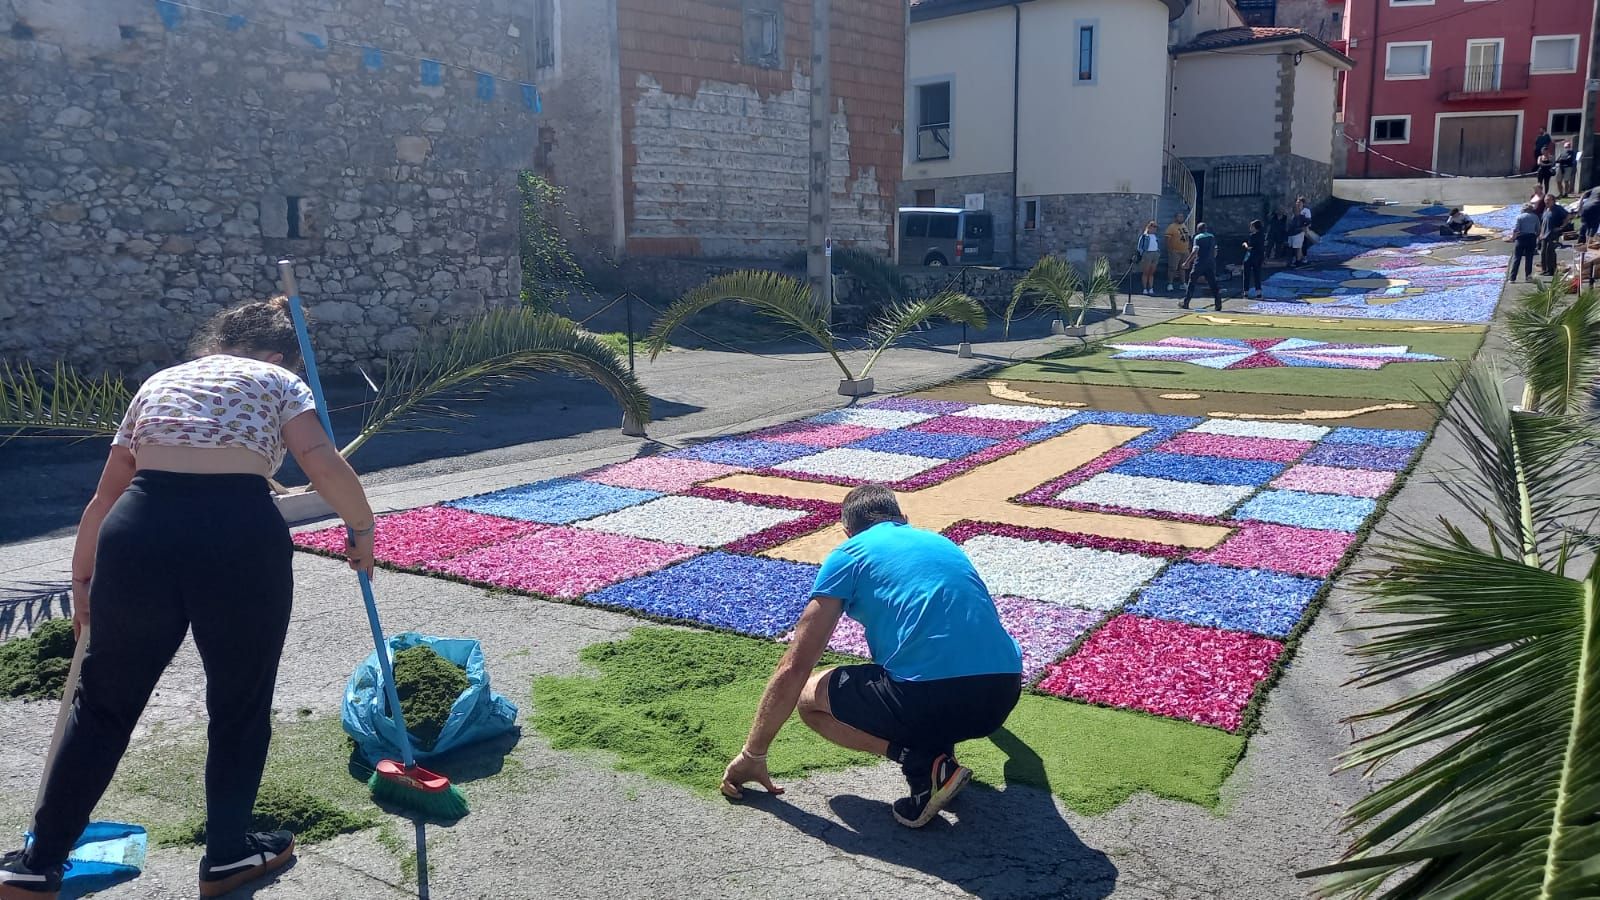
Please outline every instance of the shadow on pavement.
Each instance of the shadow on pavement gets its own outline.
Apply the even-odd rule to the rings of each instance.
[[[829,801],[838,822],[800,810],[779,798],[753,792],[748,804],[768,812],[807,835],[847,853],[921,871],[986,900],[1029,897],[1051,897],[1066,900],[1096,900],[1112,895],[1119,872],[1107,855],[1084,844],[1061,815],[1050,792],[1030,786],[1049,784],[1039,755],[1004,728],[991,738],[1006,755],[1006,790],[968,790],[955,801],[950,811],[960,816],[956,825],[943,816],[918,831],[905,828],[893,819],[887,801],[844,795]]]

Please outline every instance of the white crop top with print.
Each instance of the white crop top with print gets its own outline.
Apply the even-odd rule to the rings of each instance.
[[[135,453],[143,446],[214,448],[241,447],[257,452],[269,461],[272,474],[281,466],[286,452],[281,429],[289,420],[316,407],[312,392],[303,379],[278,365],[243,357],[215,354],[163,370],[149,378],[138,390],[112,442],[127,447]]]

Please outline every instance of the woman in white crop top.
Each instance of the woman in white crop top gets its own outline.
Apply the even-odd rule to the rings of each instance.
[[[190,630],[205,667],[209,729],[207,768],[207,853],[200,866],[200,895],[216,896],[286,864],[293,852],[292,834],[248,832],[271,732],[271,701],[293,600],[292,546],[287,528],[272,502],[268,480],[289,452],[354,535],[346,553],[351,567],[370,572],[373,562],[374,517],[359,482],[319,424],[310,390],[289,368],[298,364],[298,345],[285,300],[279,298],[228,309],[213,320],[195,343],[200,358],[156,373],[140,387],[116,436],[97,489],[80,522],[72,567],[74,623],[80,631],[94,621],[68,726],[48,779],[27,850],[0,858],[0,886],[23,877],[38,886],[59,885],[63,864],[110,779],[155,684]]]

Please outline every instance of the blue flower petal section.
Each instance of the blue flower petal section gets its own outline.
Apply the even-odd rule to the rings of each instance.
[[[1151,452],[1134,458],[1113,468],[1112,473],[1151,477],[1215,485],[1259,485],[1271,480],[1284,470],[1284,464],[1274,462],[1228,459],[1205,456]]]
[[[723,439],[667,453],[668,458],[689,459],[757,468],[769,467],[818,452],[821,448],[806,445],[747,439]]]
[[[1287,637],[1323,584],[1322,580],[1255,570],[1238,569],[1206,564],[1180,563],[1170,567],[1157,579],[1142,591],[1126,612],[1202,626],[1249,632],[1277,638]]]
[[[847,445],[855,449],[904,454],[943,459],[956,459],[979,451],[998,443],[996,440],[980,437],[906,431],[890,431]]]
[[[1427,438],[1427,432],[1410,430],[1348,428],[1337,428],[1323,439],[1325,443],[1351,444],[1359,444],[1390,448],[1415,448],[1421,446]]]
[[[664,570],[612,586],[585,598],[589,603],[630,609],[658,617],[691,621],[714,627],[762,637],[777,637],[793,627],[809,600],[819,566],[713,552]]]
[[[1235,515],[1235,519],[1260,521],[1309,528],[1350,532],[1357,531],[1376,508],[1376,501],[1372,499],[1294,491],[1267,491],[1258,495],[1246,503]]]
[[[586,480],[564,478],[530,484],[448,502],[447,506],[480,513],[550,524],[566,524],[626,508],[662,496],[659,492],[616,487]]]
[[[1400,471],[1406,468],[1415,453],[1414,448],[1376,446],[1365,444],[1341,443],[1329,443],[1325,441],[1315,447],[1301,459],[1302,463],[1349,468],[1360,468],[1390,471]]]

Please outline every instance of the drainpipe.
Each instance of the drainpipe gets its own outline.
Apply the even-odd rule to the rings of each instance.
[[[1016,266],[1020,261],[1021,208],[1018,197],[1019,177],[1018,173],[1019,155],[1020,85],[1020,53],[1021,19],[1020,3],[1013,2],[1014,22],[1013,113],[1012,169],[1011,190],[1012,198],[1011,263]]]
[[[1379,27],[1379,18],[1383,0],[1373,0],[1373,17],[1369,50],[1370,60],[1368,67],[1368,86],[1366,112],[1366,121],[1368,125],[1367,136],[1361,139],[1364,150],[1363,157],[1363,178],[1369,178],[1371,154],[1370,148],[1371,124],[1375,94],[1375,83],[1378,78],[1377,67],[1380,49],[1379,38],[1381,33]]]

